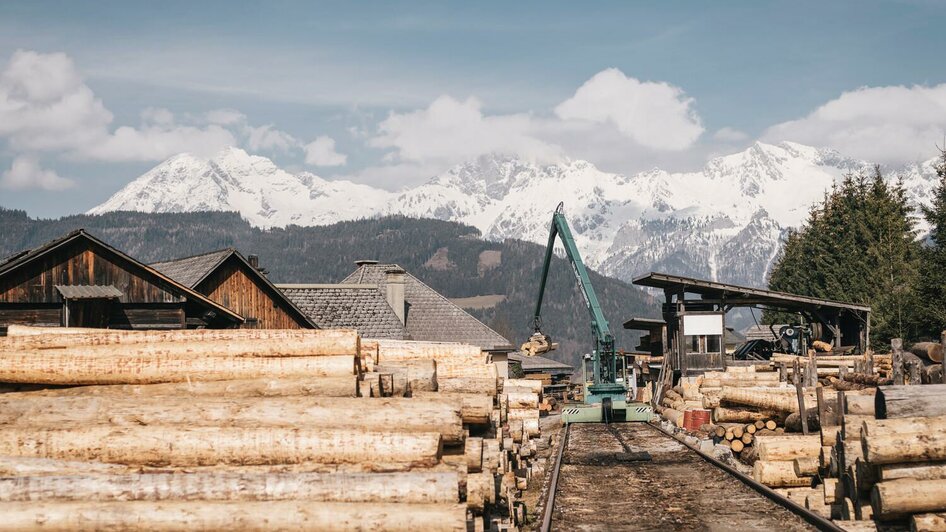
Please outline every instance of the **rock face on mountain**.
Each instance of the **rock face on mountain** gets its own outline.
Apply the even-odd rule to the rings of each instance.
[[[384,214],[399,214],[461,222],[477,227],[488,240],[515,238],[541,243],[546,242],[551,212],[562,201],[586,262],[602,273],[626,280],[651,270],[712,278],[720,281],[761,286],[778,251],[783,232],[804,222],[810,206],[820,200],[828,188],[845,174],[870,171],[869,163],[847,158],[835,151],[786,142],[776,145],[756,143],[742,152],[712,159],[698,172],[671,173],[656,169],[629,177],[601,171],[587,161],[572,160],[552,165],[538,165],[512,157],[484,156],[455,167],[419,186],[395,193],[345,181],[327,181],[309,173],[293,174],[280,169],[271,161],[231,147],[209,160],[179,154],[139,177],[102,204],[89,211],[93,214],[119,210],[150,212],[237,211],[255,226],[318,225]],[[900,177],[915,202],[924,202],[935,183],[931,160],[888,171],[891,178]]]

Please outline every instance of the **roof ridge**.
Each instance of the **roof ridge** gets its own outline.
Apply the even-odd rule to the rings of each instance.
[[[228,247],[206,252],[188,256],[165,260],[151,263],[151,265],[171,263],[174,262],[179,262],[185,260],[226,252],[232,253],[237,251],[235,247],[229,245]]]

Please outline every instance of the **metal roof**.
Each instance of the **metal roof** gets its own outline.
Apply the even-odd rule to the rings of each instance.
[[[768,305],[786,308],[813,307],[828,308],[861,312],[870,312],[871,307],[867,305],[841,302],[800,295],[741,286],[660,273],[651,273],[635,278],[632,284],[654,288],[683,290],[688,293],[692,293],[726,300],[726,302],[736,305],[742,304],[749,305]]]
[[[64,299],[119,299],[123,294],[120,290],[111,285],[53,285]]]

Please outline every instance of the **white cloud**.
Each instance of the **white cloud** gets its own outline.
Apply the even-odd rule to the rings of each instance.
[[[237,110],[224,108],[208,111],[205,116],[207,123],[219,125],[230,125],[246,122],[246,116]]]
[[[900,164],[928,156],[942,140],[946,126],[946,83],[934,86],[893,86],[864,88],[842,93],[839,97],[824,104],[805,117],[775,125],[763,133],[763,140],[772,141],[788,140],[811,145],[835,148],[846,155],[886,164]]]
[[[275,129],[273,125],[266,125],[258,127],[254,127],[247,125],[242,129],[247,138],[247,146],[251,151],[288,152],[300,146],[300,142],[291,135],[283,131]]]
[[[682,150],[691,146],[700,136],[704,130],[699,117],[691,107],[693,100],[685,95],[682,89],[663,82],[643,82],[625,75],[619,70],[611,68],[600,72],[584,83],[572,97],[558,105],[555,110],[556,115],[563,120],[582,120],[597,123],[612,123],[624,135],[645,147],[657,150]]]
[[[319,136],[313,141],[305,146],[305,162],[310,165],[317,166],[341,166],[346,164],[347,160],[347,155],[336,152],[335,140],[327,136]]]
[[[51,170],[43,169],[35,158],[28,156],[19,156],[13,160],[11,168],[0,176],[0,187],[10,189],[22,189],[37,188],[54,191],[63,190],[74,186],[74,181],[61,177]]]
[[[176,125],[170,127],[157,125],[148,125],[137,128],[124,126],[118,128],[99,143],[89,146],[83,147],[82,157],[107,161],[159,161],[183,152],[206,157],[214,155],[227,146],[237,145],[237,140],[230,131],[219,126],[213,125],[202,128]]]
[[[514,154],[529,158],[546,160],[558,158],[561,149],[536,138],[533,117],[525,114],[486,116],[482,113],[480,102],[473,98],[461,101],[448,96],[441,96],[425,109],[402,114],[392,113],[379,124],[379,134],[369,141],[372,146],[383,148],[394,148],[393,158],[402,161],[421,161],[438,160],[455,162],[492,152]]]
[[[715,132],[712,138],[721,142],[730,143],[742,142],[749,139],[749,135],[742,131],[731,127],[723,127]]]

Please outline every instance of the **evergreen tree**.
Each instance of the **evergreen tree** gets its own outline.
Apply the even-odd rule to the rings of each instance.
[[[878,166],[872,174],[847,176],[827,194],[821,204],[812,209],[806,223],[801,229],[788,233],[785,245],[770,274],[769,285],[771,289],[828,299],[872,305],[872,337],[876,343],[883,344],[892,337],[913,337],[916,333],[915,289],[920,248],[917,242],[912,211],[901,183],[890,185],[884,179]],[[784,316],[769,314],[767,320],[784,319]]]
[[[934,190],[930,206],[922,206],[922,213],[930,228],[928,245],[922,249],[917,293],[921,295],[922,303],[919,309],[919,325],[921,334],[926,337],[938,339],[941,331],[946,328],[946,147],[941,152],[941,156],[935,168],[939,183]]]

